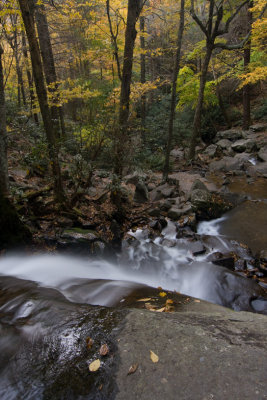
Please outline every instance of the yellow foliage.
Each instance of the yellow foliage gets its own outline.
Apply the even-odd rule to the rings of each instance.
[[[249,84],[255,84],[260,81],[266,81],[267,79],[267,66],[262,66],[264,67],[257,67],[251,72],[246,73],[241,75],[242,82],[241,83],[239,86],[239,88],[241,88],[246,85]]]

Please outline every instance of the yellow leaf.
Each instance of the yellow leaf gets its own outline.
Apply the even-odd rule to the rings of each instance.
[[[165,297],[167,294],[164,292],[160,292],[159,295],[161,297]]]
[[[164,312],[165,311],[165,307],[158,309],[155,311],[160,312]]]
[[[136,301],[141,302],[146,302],[151,300],[151,298],[141,298],[143,299],[139,299]]]
[[[153,363],[157,363],[159,361],[159,357],[152,351],[150,349],[150,357]]]
[[[166,305],[169,304],[169,305],[174,303],[172,299],[167,299],[166,301]]]
[[[89,368],[90,372],[94,372],[98,370],[99,369],[101,364],[99,359],[98,359],[94,361],[89,365]]]

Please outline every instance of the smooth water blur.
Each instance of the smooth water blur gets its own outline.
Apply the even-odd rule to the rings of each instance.
[[[188,295],[221,304],[220,295],[214,289],[218,284],[218,275],[226,273],[219,268],[207,261],[207,257],[223,249],[228,251],[235,250],[229,241],[218,234],[222,218],[214,221],[201,223],[198,232],[207,238],[212,237],[212,241],[206,240],[205,244],[206,250],[204,255],[193,256],[191,239],[176,239],[176,226],[170,221],[161,236],[153,240],[149,239],[141,229],[130,233],[133,239],[124,246],[122,253],[116,262],[105,260],[90,260],[71,256],[55,255],[21,256],[17,255],[4,257],[0,260],[0,274],[36,282],[43,287],[56,289],[69,300],[74,302],[110,306],[115,305],[135,289],[144,285],[152,287],[161,287],[167,290],[176,291]],[[29,311],[30,306],[26,306],[25,312]],[[200,240],[198,245],[202,246]]]

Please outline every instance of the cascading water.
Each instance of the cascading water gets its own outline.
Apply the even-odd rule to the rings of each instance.
[[[170,221],[160,237],[149,239],[146,230],[139,230],[129,233],[132,238],[125,245],[116,263],[103,259],[91,260],[75,257],[59,255],[42,255],[26,257],[17,255],[5,257],[0,260],[0,274],[37,282],[40,286],[48,288],[55,288],[69,300],[74,302],[109,306],[115,305],[136,288],[143,285],[163,288],[220,304],[235,307],[232,303],[233,299],[241,295],[239,281],[246,281],[245,279],[233,274],[225,269],[214,265],[208,261],[211,254],[221,250],[228,251],[233,250],[233,245],[218,234],[219,225],[222,219],[209,222],[204,222],[199,225],[198,233],[206,237],[204,254],[200,251],[194,252],[195,242],[185,238],[176,238],[177,233],[175,224]],[[238,293],[232,290],[231,285],[238,286]],[[203,248],[202,242],[198,241],[198,245]]]

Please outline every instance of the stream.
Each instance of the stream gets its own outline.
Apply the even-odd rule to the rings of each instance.
[[[197,234],[180,235],[176,224],[170,221],[160,235],[151,235],[151,231],[146,228],[128,232],[128,238],[124,241],[121,254],[112,260],[101,258],[81,258],[68,255],[46,254],[27,256],[20,254],[10,254],[0,259],[0,396],[1,400],[30,399],[112,399],[116,391],[110,378],[117,358],[109,357],[105,362],[105,368],[97,375],[88,375],[88,364],[99,356],[96,350],[102,343],[108,343],[112,354],[116,352],[115,334],[118,325],[127,311],[123,306],[134,291],[139,291],[141,297],[148,287],[177,292],[238,310],[267,313],[266,291],[253,280],[211,262],[216,253],[228,254],[232,252],[250,268],[253,258],[250,252],[236,241],[237,239],[251,245],[253,252],[266,249],[266,233],[263,228],[265,223],[254,224],[257,218],[262,221],[266,216],[266,202],[259,202],[261,209],[255,207],[255,199],[251,199],[217,220],[201,222],[198,226]],[[93,349],[86,347],[88,337],[93,337],[96,345]],[[253,213],[246,208],[252,206]]]

